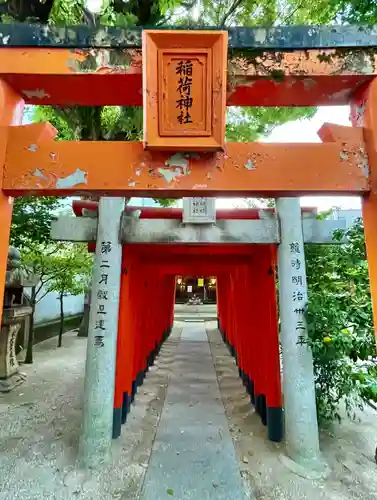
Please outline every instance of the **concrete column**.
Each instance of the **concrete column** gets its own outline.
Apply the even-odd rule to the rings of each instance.
[[[288,456],[293,462],[293,468],[297,465],[297,472],[302,474],[303,470],[322,473],[325,469],[320,453],[314,382],[312,353],[307,343],[307,327],[305,319],[305,310],[308,298],[305,258],[300,204],[298,198],[281,198],[276,200],[277,212],[280,224],[281,240],[278,250],[278,268],[280,315],[281,326],[280,339],[282,347],[283,361],[283,384],[285,419],[285,428],[286,450]]]
[[[96,248],[90,310],[85,379],[83,427],[80,438],[79,457],[79,466],[84,467],[94,467],[107,460],[110,454],[112,435],[115,379],[116,351],[118,321],[122,247],[119,241],[121,214],[124,208],[124,198],[100,198]]]

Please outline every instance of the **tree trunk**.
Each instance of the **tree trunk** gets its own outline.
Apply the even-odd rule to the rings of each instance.
[[[30,301],[30,305],[32,309],[29,326],[29,331],[27,347],[26,354],[24,362],[26,364],[33,364],[33,354],[34,332],[34,318],[36,303],[36,286],[33,286],[32,289]]]
[[[63,305],[64,294],[62,293],[61,292],[59,296],[60,306],[60,325],[58,343],[58,347],[61,347],[62,345],[62,339],[64,328],[64,303]]]
[[[84,303],[84,311],[82,320],[79,329],[78,333],[78,337],[83,337],[87,338],[88,337],[89,325],[90,305],[91,301],[91,290],[92,286],[91,284],[88,290],[85,294]],[[93,264],[92,271],[92,275],[93,277],[94,270],[94,266]]]

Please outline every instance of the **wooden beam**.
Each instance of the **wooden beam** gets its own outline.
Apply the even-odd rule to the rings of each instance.
[[[328,26],[324,25],[297,25],[261,27],[200,27],[190,26],[190,30],[215,30],[224,29],[228,31],[230,50],[256,51],[265,50],[289,50],[298,49],[302,50],[315,49],[365,48],[377,46],[377,33],[374,25],[332,25]],[[141,48],[143,27],[139,26],[125,27],[76,25],[70,26],[17,23],[15,24],[0,24],[0,47],[37,47],[46,48],[67,47],[76,49],[93,48],[117,48],[121,49],[136,48]],[[185,29],[185,27],[164,26],[163,30],[170,30]]]
[[[363,146],[361,129],[327,125],[332,131],[327,139],[346,137],[346,141],[306,144],[227,143],[225,153],[182,154],[163,152],[145,152],[141,143],[123,142],[68,142],[47,140],[52,134],[51,125],[39,124],[10,128],[5,161],[3,189],[9,195],[53,195],[62,196],[89,193],[162,198],[166,197],[205,196],[299,196],[308,194],[335,195],[359,195],[369,191],[368,176],[368,161]]]
[[[228,56],[227,104],[231,106],[303,106],[347,104],[353,92],[362,84],[372,80],[377,73],[377,48],[360,46],[349,48],[317,48],[290,50],[285,49],[252,51],[231,49]],[[18,47],[0,46],[0,79],[4,80],[30,104],[59,105],[63,106],[80,105],[142,105],[142,53],[140,48],[62,48],[62,44],[56,43],[54,47]]]

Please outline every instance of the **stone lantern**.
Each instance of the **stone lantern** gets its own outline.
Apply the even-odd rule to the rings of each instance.
[[[25,380],[26,376],[20,372],[19,365],[16,356],[16,346],[17,336],[22,324],[26,317],[31,315],[32,311],[31,307],[23,304],[23,288],[31,285],[26,281],[25,274],[21,268],[21,257],[20,253],[16,248],[10,247],[8,251],[8,256],[2,320],[0,338],[0,392],[8,392]]]

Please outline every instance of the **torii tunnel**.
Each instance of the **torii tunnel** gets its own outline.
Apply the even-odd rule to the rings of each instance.
[[[262,421],[267,426],[269,439],[278,443],[283,437],[282,395],[281,390],[275,269],[276,265],[276,245],[208,244],[193,245],[175,244],[148,244],[123,245],[122,255],[114,411],[113,437],[118,437],[138,388],[172,328],[175,297],[175,276],[188,274],[217,276],[217,305],[218,325],[224,339],[237,362],[239,373]],[[140,219],[170,218],[179,220],[182,216],[182,209],[140,208]],[[260,211],[256,209],[218,211],[218,219],[258,219]],[[98,203],[87,201],[73,201],[73,209],[77,216],[98,211]],[[130,213],[139,209],[129,206]],[[89,250],[94,251],[93,245],[89,243]]]
[[[268,245],[233,249],[225,246],[214,249],[209,246],[195,247],[136,245],[123,251],[118,334],[114,424],[114,436],[120,432],[120,422],[125,419],[129,406],[129,399],[133,397],[155,355],[172,326],[175,294],[175,275],[183,274],[216,275],[218,286],[218,310],[219,326],[232,352],[236,357],[241,375],[263,422],[268,425],[268,437],[274,441],[280,441],[283,435],[278,331],[274,267],[275,259],[275,248]]]
[[[218,317],[220,329],[238,363],[240,374],[273,441],[283,437],[282,409],[284,405],[284,435],[288,458],[308,468],[322,470],[311,350],[305,341],[308,332],[303,312],[308,302],[304,248],[305,242],[323,241],[323,230],[312,221],[304,221],[298,198],[305,195],[359,196],[362,200],[375,330],[377,325],[377,41],[374,27],[344,26],[280,26],[268,28],[231,28],[227,30],[158,30],[19,25],[2,25],[0,31],[0,271],[0,306],[3,301],[13,196],[73,196],[100,197],[97,217],[83,217],[79,225],[63,221],[64,237],[55,239],[91,242],[95,250],[89,334],[87,349],[83,420],[79,455],[85,465],[97,465],[111,452],[111,434],[118,435],[137,388],[173,323],[174,274],[206,272],[218,277]],[[229,197],[260,197],[276,199],[276,215],[255,224],[246,213],[239,222],[222,221],[208,232],[191,229],[192,239],[154,245],[147,234],[144,222],[127,217],[124,200],[137,196],[157,198]],[[351,128],[325,123],[318,132],[321,143],[291,143],[225,142],[226,106],[316,106],[349,104],[351,108]],[[143,142],[93,140],[59,142],[55,128],[49,123],[22,124],[23,104],[61,106],[143,106]],[[283,360],[283,403],[280,383],[276,301],[274,269],[278,259],[280,340]],[[189,76],[190,83],[185,90],[178,79]],[[236,243],[230,238],[233,226],[237,228]],[[159,223],[159,238],[163,236],[164,224]]]
[[[123,394],[132,394],[131,384],[138,379],[147,368],[148,362],[166,333],[172,326],[175,289],[175,276],[181,274],[218,275],[218,312],[221,328],[237,356],[240,370],[249,378],[250,389],[254,387],[255,394],[265,398],[268,408],[272,413],[268,420],[269,434],[272,439],[278,441],[282,439],[281,421],[280,366],[279,362],[274,273],[274,250],[269,246],[253,248],[246,247],[235,250],[221,247],[215,251],[210,246],[194,247],[175,247],[162,245],[157,248],[147,248],[136,245],[131,250],[123,251],[119,326],[118,333],[118,354],[115,408],[121,408]],[[127,365],[135,367],[133,373],[127,373]],[[278,423],[274,422],[274,413],[278,413]],[[137,342],[134,348],[130,347],[136,337]],[[147,313],[142,313],[148,303]],[[263,409],[263,419],[267,417]],[[132,285],[133,293],[128,292]]]

